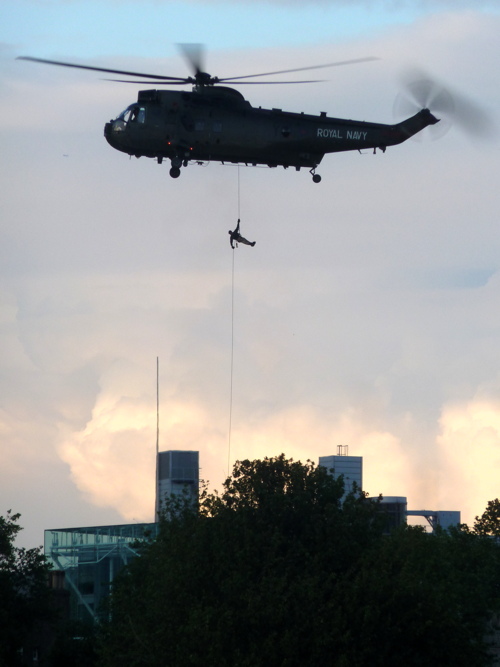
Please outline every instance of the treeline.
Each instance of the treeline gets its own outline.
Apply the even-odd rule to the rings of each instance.
[[[157,541],[144,546],[143,553],[117,581],[111,601],[111,621],[106,628],[101,657],[104,667],[116,667],[125,663],[131,667],[164,667],[171,665],[233,667],[388,666],[435,665],[471,666],[489,664],[488,626],[500,603],[500,552],[496,541],[486,536],[492,527],[481,521],[477,530],[463,526],[449,532],[426,533],[423,528],[404,526],[387,535],[386,519],[380,503],[352,493],[342,504],[343,484],[321,467],[280,458],[238,462],[220,495],[202,492],[198,512],[193,512],[187,503],[170,502]]]
[[[203,489],[197,509],[186,499],[173,499],[166,504],[158,539],[141,545],[141,555],[116,577],[105,620],[96,630],[91,652],[87,652],[85,665],[104,667],[168,667],[172,665],[228,667],[358,667],[431,665],[465,667],[493,664],[492,623],[500,607],[500,548],[494,537],[500,535],[500,502],[494,499],[471,529],[465,525],[430,535],[420,527],[403,526],[388,534],[382,505],[360,493],[348,495],[343,503],[343,480],[336,480],[322,467],[279,458],[238,462],[219,495]]]

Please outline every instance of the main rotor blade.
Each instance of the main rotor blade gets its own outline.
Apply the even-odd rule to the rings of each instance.
[[[166,82],[171,81],[177,81],[185,83],[190,82],[184,78],[141,73],[112,69],[82,65],[71,63],[24,56],[21,56],[16,59],[33,62],[80,69],[107,73],[116,74],[124,76],[133,76],[143,78],[153,79]]]
[[[104,78],[101,80],[107,81],[133,84],[140,85],[148,85],[148,84],[161,86],[159,85],[179,86],[186,85],[190,83],[194,83],[194,79],[184,79],[172,81],[168,80],[156,80],[152,81],[136,80],[116,79],[108,78]]]
[[[145,85],[145,84],[158,85],[185,85],[188,83],[194,83],[194,80],[168,81],[142,81],[119,79],[111,79],[105,78],[106,81],[126,83]],[[322,82],[326,80],[302,80],[300,81],[252,81],[234,82],[234,85],[264,85],[297,84],[302,84]],[[217,84],[213,88],[219,87]]]
[[[231,85],[239,86],[242,85],[265,85],[296,84],[301,84],[323,82],[327,80],[294,80],[292,81],[237,81],[231,82]],[[219,82],[224,84],[227,80],[225,79],[220,79]]]
[[[236,80],[281,74],[291,73],[310,70],[347,65],[379,60],[381,58],[375,57],[364,57],[364,58],[342,61],[326,64],[291,69],[248,75],[241,76],[220,78],[219,81],[222,82],[236,81]]]
[[[168,81],[142,81],[106,78],[102,80],[106,81],[146,85],[144,84],[159,85],[185,85],[188,83],[194,83],[194,80]],[[258,85],[301,84],[323,82],[326,80],[305,80],[297,81],[252,81],[234,82],[234,85]],[[215,88],[218,88],[216,84]]]

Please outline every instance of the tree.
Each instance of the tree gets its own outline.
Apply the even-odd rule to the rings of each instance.
[[[394,666],[431,664],[470,667],[490,664],[491,658],[486,638],[492,615],[499,605],[499,592],[496,585],[500,572],[500,554],[497,545],[490,540],[459,529],[428,534],[422,527],[404,525],[368,550],[361,559],[352,578],[343,582],[342,602],[345,612],[342,616],[342,627],[344,638],[342,652],[346,665]]]
[[[0,665],[14,666],[21,663],[19,653],[26,639],[38,621],[48,618],[50,614],[47,581],[48,572],[50,568],[40,548],[28,549],[14,547],[14,541],[21,528],[18,522],[20,515],[8,511],[5,517],[0,516]]]
[[[179,499],[170,501],[157,540],[142,547],[142,553],[116,580],[111,599],[111,621],[103,632],[101,659],[104,666],[155,667],[213,665],[220,667],[314,667],[322,663],[340,667],[438,664],[483,665],[489,661],[482,640],[486,620],[498,603],[498,593],[491,584],[500,576],[500,559],[496,543],[463,531],[430,535],[417,528],[405,526],[387,536],[382,506],[358,491],[342,501],[343,483],[322,467],[290,461],[283,457],[237,463],[221,494],[202,492],[197,510]],[[469,557],[475,559],[466,572]]]
[[[60,624],[49,653],[48,662],[49,667],[93,667],[98,665],[96,648],[98,631],[95,625],[90,621],[80,621],[70,620]]]
[[[478,535],[487,535],[500,537],[500,500],[497,498],[488,502],[487,507],[481,516],[482,517],[476,516],[473,529]]]

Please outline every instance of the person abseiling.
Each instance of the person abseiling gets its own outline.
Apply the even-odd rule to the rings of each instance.
[[[248,245],[254,247],[256,242],[251,242],[241,236],[240,231],[240,219],[238,219],[237,226],[234,231],[229,230],[228,232],[230,235],[230,243],[232,248],[234,249],[234,243],[236,243],[236,248],[239,242],[240,243]]]

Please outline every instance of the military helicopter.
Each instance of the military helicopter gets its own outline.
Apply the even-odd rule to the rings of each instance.
[[[109,79],[122,82],[175,86],[192,85],[192,91],[147,89],[139,91],[137,101],[131,104],[119,115],[105,124],[104,136],[112,147],[131,156],[154,158],[160,164],[166,159],[170,160],[170,177],[179,178],[181,167],[213,161],[254,166],[309,168],[314,183],[319,183],[322,177],[315,171],[326,153],[369,149],[385,151],[387,147],[399,144],[439,121],[425,105],[410,117],[391,125],[329,117],[325,112],[315,115],[252,106],[238,90],[222,84],[229,83],[233,85],[263,83],[310,83],[314,81],[264,81],[254,80],[264,77],[378,60],[371,57],[300,68],[225,78],[213,77],[202,69],[201,45],[180,45],[192,68],[193,76],[181,77],[157,75],[82,65],[24,56],[22,60],[107,73],[136,79]]]

